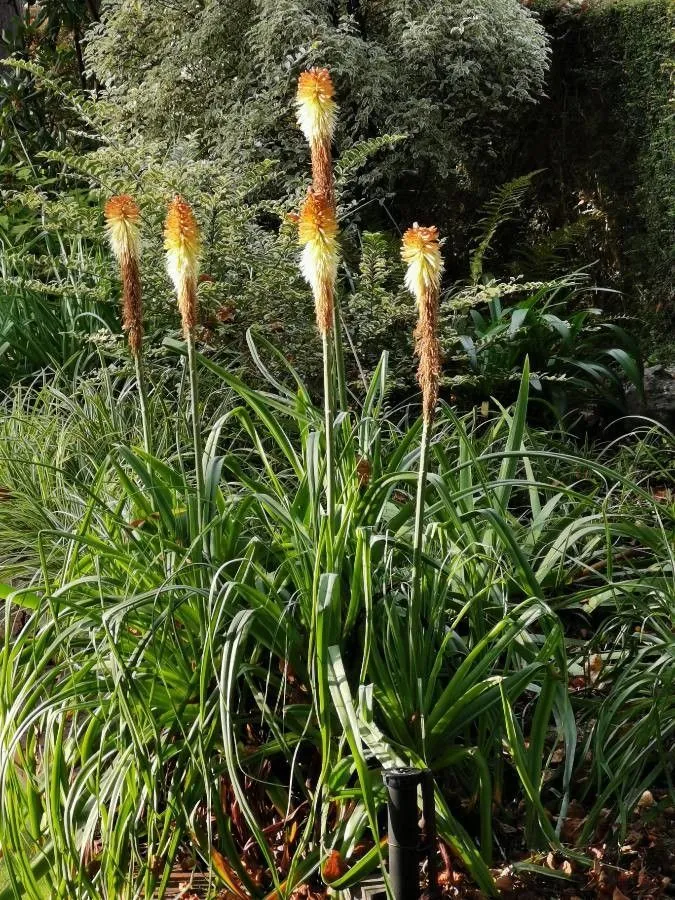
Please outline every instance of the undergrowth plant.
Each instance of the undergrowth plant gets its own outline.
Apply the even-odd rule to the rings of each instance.
[[[441,261],[436,229],[413,227],[402,252],[417,305],[422,414],[391,401],[385,352],[360,397],[346,394],[341,352],[342,324],[335,300],[337,230],[329,187],[317,180],[317,170],[300,219],[304,274],[313,290],[326,378],[318,401],[283,354],[263,336],[248,332],[248,348],[265,386],[256,388],[195,346],[196,229],[187,206],[166,230],[170,269],[183,314],[184,340],[166,338],[167,350],[188,362],[189,400],[175,400],[157,383],[148,393],[152,451],[142,445],[141,399],[130,380],[103,396],[62,397],[56,386],[37,387],[0,429],[0,476],[9,479],[7,504],[16,503],[38,548],[18,567],[2,559],[5,626],[0,657],[0,840],[11,885],[0,897],[39,898],[46,883],[54,897],[131,898],[166,895],[173,866],[199,870],[239,900],[290,898],[302,885],[352,886],[385,862],[383,769],[402,764],[432,769],[440,839],[485,894],[497,894],[492,875],[494,818],[523,803],[526,847],[562,849],[560,831],[572,796],[578,752],[616,732],[623,736],[608,756],[593,755],[596,820],[602,804],[629,798],[646,778],[665,778],[671,734],[655,731],[659,716],[645,714],[645,697],[667,715],[667,622],[674,609],[672,521],[643,482],[526,425],[531,373],[525,360],[516,403],[481,421],[437,401],[440,355],[437,327]],[[570,619],[603,608],[610,623],[595,638],[618,690],[578,735],[569,666],[583,664],[584,648],[567,635]],[[641,655],[632,657],[620,618],[645,600],[658,612],[643,622]],[[69,427],[52,426],[42,459],[31,456],[31,431],[48,420],[53,407]],[[333,100],[327,72],[313,72],[310,101],[318,118]],[[205,374],[221,387],[216,420],[206,418],[199,386]],[[637,738],[622,740],[632,728],[647,756],[636,782],[630,775]],[[10,441],[21,434],[25,449],[14,456]],[[58,447],[69,459],[50,458],[49,447]]]
[[[75,191],[58,204],[42,206],[45,198],[33,193],[28,196],[22,192],[3,191],[4,213],[0,220],[0,385],[4,386],[25,375],[29,376],[45,368],[63,368],[80,356],[83,342],[103,330],[116,329],[117,317],[110,293],[109,265],[100,242],[98,246],[90,240],[91,231],[99,229],[100,210],[94,213],[83,195]]]
[[[524,357],[530,360],[532,389],[540,399],[551,406],[557,417],[595,407],[621,412],[625,409],[625,386],[630,385],[642,393],[642,364],[638,345],[627,329],[627,317],[610,315],[591,303],[599,289],[590,289],[587,273],[578,272],[545,282],[526,282],[516,279],[506,282],[495,280],[458,289],[450,298],[445,338],[448,349],[448,382],[461,394],[484,399],[495,395],[507,400],[515,396]]]

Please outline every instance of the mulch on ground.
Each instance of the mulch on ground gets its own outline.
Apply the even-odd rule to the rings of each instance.
[[[577,851],[588,860],[584,863],[560,853],[553,852],[516,859],[493,870],[500,896],[508,900],[646,900],[666,900],[675,896],[675,807],[665,805],[665,796],[656,799],[647,791],[635,813],[625,838],[621,841],[616,824],[606,820],[599,826],[590,845]],[[183,869],[174,873],[168,898],[172,900],[202,900],[207,897],[223,900],[235,900],[235,896],[227,890],[209,894],[208,880],[201,874]],[[467,876],[445,851],[439,879],[442,897],[457,900],[484,900],[485,896],[473,886]],[[563,838],[571,843],[583,826],[583,811],[578,804],[572,804],[563,831]],[[324,900],[328,895],[323,887],[306,885],[294,893],[294,900]]]

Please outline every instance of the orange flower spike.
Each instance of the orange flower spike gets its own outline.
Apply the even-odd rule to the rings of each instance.
[[[168,273],[173,282],[176,293],[184,331],[186,333],[194,328],[197,322],[197,298],[198,264],[200,249],[200,237],[198,225],[191,208],[180,196],[176,196],[169,206],[165,222],[164,237]]]
[[[334,88],[328,69],[313,68],[302,73],[299,78],[296,98],[297,120],[310,146],[313,187],[316,193],[324,195],[335,208],[333,165],[331,147],[335,126],[338,107],[334,100]]]
[[[408,267],[405,278],[406,286],[419,302],[423,294],[430,290],[439,291],[441,276],[444,268],[440,248],[441,244],[439,240],[438,230],[435,226],[427,227],[422,227],[415,223],[412,228],[408,229],[403,236],[401,256]]]
[[[334,88],[330,74],[327,69],[314,67],[300,74],[298,84],[296,97],[297,121],[306,139],[310,145],[317,143],[326,143],[330,145],[334,132],[338,107],[334,99]]]
[[[325,195],[316,193],[310,188],[307,198],[301,210],[299,224],[299,240],[303,248],[301,260],[301,270],[304,277],[311,287],[314,295],[317,326],[323,336],[333,328],[333,302],[338,263],[337,225],[333,208]]]
[[[109,199],[105,205],[104,212],[109,240],[116,259],[121,262],[122,258],[125,254],[133,255],[138,259],[140,247],[138,224],[140,216],[139,209],[132,197],[128,195],[118,195]]]
[[[136,356],[141,353],[143,332],[142,323],[142,306],[140,273],[139,269],[140,241],[138,224],[140,213],[135,201],[129,195],[120,195],[109,198],[104,209],[106,228],[112,251],[120,266],[122,285],[122,323],[132,354]]]
[[[441,348],[438,335],[439,325],[439,297],[443,264],[437,227],[421,227],[416,223],[403,235],[402,258],[407,265],[405,280],[406,286],[417,300],[418,320],[415,332],[415,349],[419,359],[418,380],[423,396],[423,414],[426,421],[432,421],[438,397],[442,362]]]

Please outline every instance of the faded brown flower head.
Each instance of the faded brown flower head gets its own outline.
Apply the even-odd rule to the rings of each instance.
[[[325,880],[329,882],[333,881],[345,874],[347,867],[341,853],[337,850],[333,849],[329,853],[324,863],[322,873]]]
[[[338,259],[337,224],[333,207],[323,194],[317,194],[311,187],[300,214],[299,227],[299,240],[303,247],[301,262],[301,272],[311,287],[314,295],[317,325],[322,335],[327,334],[333,325],[333,300],[337,274]]]
[[[191,207],[182,197],[176,196],[169,206],[165,222],[164,237],[168,272],[173,282],[176,293],[184,331],[186,334],[195,327],[197,320],[197,297],[198,263],[200,248],[200,238],[199,229]]]
[[[423,396],[423,414],[426,421],[432,422],[438,397],[442,362],[440,343],[438,336],[440,284],[443,266],[437,227],[422,227],[415,223],[403,236],[401,256],[407,265],[405,281],[407,287],[416,299],[418,312],[418,320],[415,332],[415,348],[419,361],[418,380]]]
[[[143,332],[142,321],[142,300],[139,264],[140,246],[138,223],[140,215],[138,207],[132,197],[125,195],[117,195],[108,200],[104,209],[107,233],[113,253],[119,263],[122,283],[122,323],[132,354],[137,355],[141,353]]]

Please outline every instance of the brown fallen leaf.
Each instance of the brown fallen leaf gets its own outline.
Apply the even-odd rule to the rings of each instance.
[[[216,317],[219,322],[226,323],[234,321],[236,312],[234,304],[230,303],[226,303],[221,305],[216,312]]]
[[[372,472],[372,466],[369,460],[365,457],[360,457],[357,463],[357,474],[359,483],[359,487],[366,487],[370,480]]]
[[[585,818],[577,818],[568,816],[565,820],[561,829],[561,837],[564,843],[571,844],[575,843],[585,824]]]
[[[601,655],[595,654],[589,659],[589,681],[591,685],[596,684],[600,676],[604,666],[604,662]]]
[[[560,763],[564,760],[566,755],[564,746],[560,744],[553,752],[551,756],[551,763]]]
[[[495,886],[500,892],[507,893],[512,893],[515,888],[515,879],[511,868],[510,866],[503,869],[499,875],[494,879]]]

